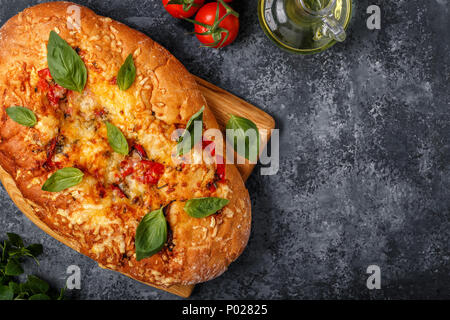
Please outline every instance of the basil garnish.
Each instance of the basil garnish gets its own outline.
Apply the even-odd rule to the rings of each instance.
[[[136,69],[134,63],[132,54],[130,54],[126,59],[124,63],[121,67],[118,73],[117,80],[117,84],[119,88],[120,89],[124,91],[130,88],[134,81],[135,81],[136,73]]]
[[[198,218],[204,218],[209,216],[215,213],[219,210],[226,206],[229,202],[229,200],[221,198],[213,197],[207,198],[199,198],[188,200],[185,205],[184,209],[191,217]]]
[[[107,130],[108,141],[113,150],[118,153],[124,155],[128,155],[129,151],[129,148],[128,143],[125,137],[121,131],[116,126],[109,122],[106,122]]]
[[[86,84],[87,78],[87,71],[84,63],[79,56],[66,41],[61,38],[55,31],[50,31],[49,41],[47,47],[47,60],[51,75],[55,82],[65,88],[73,91],[82,92]]]
[[[226,130],[233,130],[233,135],[234,141],[228,141],[233,144],[234,150],[239,154],[252,162],[256,162],[259,155],[259,148],[260,140],[259,131],[256,125],[251,121],[245,118],[240,117],[232,115],[226,125]],[[250,139],[251,135],[247,134],[248,130],[253,130],[256,134],[256,139]],[[244,145],[245,147],[243,154],[241,148],[238,147]],[[230,138],[227,133],[228,140]]]
[[[69,168],[64,168],[57,171],[46,181],[42,187],[42,191],[58,192],[74,186],[79,184],[82,180],[84,175],[82,171],[76,168],[67,167]]]
[[[203,106],[199,111],[192,116],[188,122],[185,130],[182,136],[179,138],[177,148],[177,155],[182,156],[186,152],[191,150],[195,144],[202,140],[202,132],[198,133],[196,137],[194,134],[195,122],[201,122],[201,129],[203,129],[203,112],[205,107]],[[189,132],[189,138],[186,138]]]
[[[159,252],[164,246],[167,240],[167,223],[163,212],[164,206],[159,209],[151,212],[144,216],[144,217],[139,224],[136,231],[135,243],[136,251],[136,258],[138,261],[151,256]]]
[[[18,106],[14,106],[6,108],[6,112],[9,117],[14,121],[20,124],[28,127],[32,127],[36,125],[37,121],[35,114],[29,109],[24,107]]]
[[[5,285],[0,285],[0,300],[13,300],[14,294],[14,290],[9,287]]]

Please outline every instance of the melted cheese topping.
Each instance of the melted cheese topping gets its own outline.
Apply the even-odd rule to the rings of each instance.
[[[146,108],[132,90],[120,91],[117,86],[102,82],[96,82],[87,86],[83,93],[70,93],[66,102],[61,104],[62,115],[59,120],[54,115],[43,117],[36,128],[47,141],[57,136],[60,141],[59,150],[52,159],[63,167],[78,167],[86,174],[81,184],[66,190],[61,193],[72,198],[76,203],[66,209],[58,209],[58,215],[63,218],[79,237],[89,234],[95,236],[89,253],[100,257],[109,250],[116,250],[119,246],[121,254],[125,249],[123,230],[135,230],[138,221],[147,213],[175,200],[186,200],[194,197],[211,196],[207,184],[214,182],[215,165],[188,165],[180,171],[178,164],[172,162],[172,155],[177,143],[170,138],[175,127],[166,124],[154,117],[152,111]],[[157,185],[150,185],[140,182],[135,175],[121,176],[121,163],[130,159],[141,160],[132,151],[127,157],[114,152],[108,144],[105,121],[109,121],[118,127],[129,141],[130,149],[134,142],[143,146],[149,159],[164,165],[164,172]],[[215,195],[225,197],[227,191],[220,185]],[[133,219],[124,219],[121,215],[132,215]],[[200,156],[193,150],[194,158]],[[100,232],[102,237],[96,237]]]

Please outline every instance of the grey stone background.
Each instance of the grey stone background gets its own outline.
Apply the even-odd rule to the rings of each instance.
[[[196,287],[191,299],[239,299],[450,298],[450,113],[449,68],[450,21],[448,0],[354,0],[354,13],[347,41],[315,56],[296,56],[281,51],[264,36],[257,19],[257,0],[234,0],[234,7],[241,13],[241,30],[237,42],[222,51],[200,48],[196,39],[186,33],[192,30],[189,24],[172,19],[164,10],[159,0],[76,1],[144,32],[169,49],[193,73],[247,100],[273,115],[281,132],[279,173],[274,176],[260,176],[258,168],[248,182],[253,208],[253,229],[248,248],[222,277]],[[7,232],[18,232],[27,240],[42,243],[46,249],[39,268],[30,263],[28,269],[48,280],[55,286],[64,286],[67,265],[78,264],[82,271],[82,289],[70,291],[67,296],[78,299],[177,299],[177,297],[141,284],[115,273],[98,268],[94,262],[59,243],[42,232],[20,213],[2,188],[0,192],[0,238]],[[0,25],[19,11],[40,1],[0,0]],[[382,30],[372,32],[366,28],[366,7],[375,3],[382,8]],[[382,272],[382,290],[366,289],[366,267],[371,264],[380,265]]]

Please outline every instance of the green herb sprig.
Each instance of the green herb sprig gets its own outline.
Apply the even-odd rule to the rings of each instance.
[[[43,252],[43,248],[41,244],[32,244],[26,247],[21,237],[14,233],[7,233],[8,239],[0,243],[1,256],[0,257],[0,300],[52,300],[50,299],[61,300],[64,298],[64,288],[57,294],[53,294],[48,283],[34,275],[28,275],[27,281],[22,283],[18,281],[16,277],[24,273],[21,263],[23,259],[29,257],[34,259],[38,263],[37,257]]]

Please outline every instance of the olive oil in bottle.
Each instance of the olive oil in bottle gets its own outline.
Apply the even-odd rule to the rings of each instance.
[[[338,41],[345,41],[345,30],[349,23],[351,16],[352,5],[351,0],[260,0],[258,11],[261,25],[266,35],[280,47],[295,53],[308,54],[320,52],[328,48]]]

